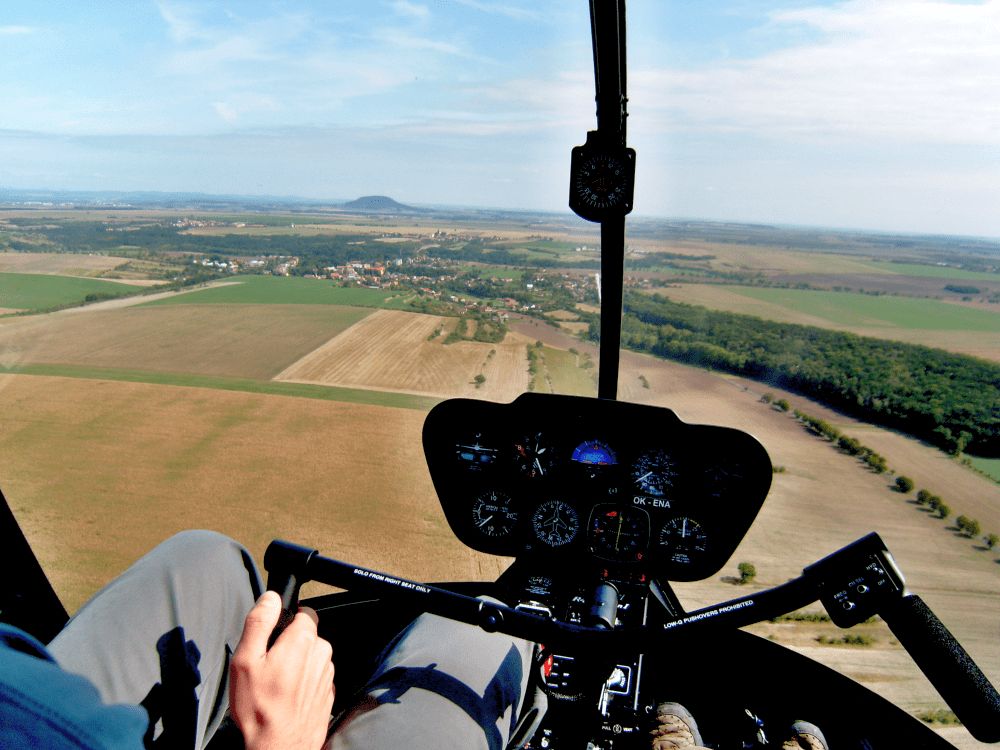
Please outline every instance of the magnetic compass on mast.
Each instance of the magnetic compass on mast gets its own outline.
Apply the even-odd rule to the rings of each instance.
[[[632,211],[636,152],[626,146],[627,99],[626,94],[626,45],[624,0],[590,0],[597,109],[597,129],[588,132],[585,144],[572,148],[569,205],[579,217],[601,224],[601,341],[598,383],[598,397],[615,400],[617,394],[621,321],[625,216]]]

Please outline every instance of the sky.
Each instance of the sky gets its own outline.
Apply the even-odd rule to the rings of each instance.
[[[326,0],[183,2],[178,0],[0,1],[0,189],[141,190],[301,197],[334,201],[381,193],[410,204],[567,211],[569,152],[595,125],[593,72],[587,0]],[[1000,1],[860,0],[628,0],[629,144],[638,151],[635,215],[1000,237]]]

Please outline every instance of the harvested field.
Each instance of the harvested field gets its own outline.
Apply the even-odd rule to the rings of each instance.
[[[0,272],[91,277],[98,276],[128,262],[129,259],[111,256],[68,253],[39,253],[7,252],[0,254]]]
[[[313,545],[331,555],[417,579],[440,580],[496,578],[501,561],[466,550],[449,532],[423,463],[420,436],[423,414],[418,411],[199,389],[166,388],[155,385],[0,375],[0,453],[4,458],[2,487],[43,565],[70,610],[164,537],[188,527],[222,530],[246,543],[259,562],[271,538],[281,537]]]
[[[881,534],[900,565],[912,590],[920,594],[964,645],[994,682],[1000,684],[1000,650],[996,643],[996,624],[1000,619],[1000,568],[996,555],[948,529],[950,524],[931,517],[890,487],[893,476],[875,474],[819,438],[807,434],[792,417],[758,400],[765,390],[789,400],[793,407],[827,420],[880,451],[897,473],[910,475],[939,489],[955,513],[977,517],[986,532],[1000,529],[1000,487],[951,460],[938,451],[888,431],[854,422],[800,397],[736,378],[720,376],[637,354],[623,353],[620,398],[669,406],[685,421],[733,426],[754,434],[765,445],[774,463],[787,471],[775,475],[772,491],[755,524],[725,570],[714,579],[677,586],[683,603],[693,608],[750,593],[757,587],[774,586],[800,573],[804,565],[873,530]],[[814,645],[799,650],[855,678],[911,711],[944,705],[941,699],[904,654],[890,651],[875,661],[868,652]],[[738,588],[727,582],[741,561],[752,561],[759,572],[756,585]],[[641,387],[640,373],[650,382],[651,389]]]
[[[369,314],[371,309],[318,305],[172,305],[131,307],[113,310],[95,310],[85,314],[22,318],[0,324],[0,365],[7,367],[28,364],[68,364],[156,371],[224,375],[269,379],[293,361]]]
[[[427,340],[439,326],[450,327],[450,319],[435,316],[380,309],[293,364],[276,376],[278,380],[366,388],[443,396],[459,396],[508,401],[528,388],[526,340],[510,333],[503,343],[493,344],[464,341],[444,345],[442,336]],[[485,375],[486,381],[477,389],[472,380],[479,374]]]

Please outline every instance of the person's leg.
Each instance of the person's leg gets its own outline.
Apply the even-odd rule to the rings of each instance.
[[[508,744],[526,702],[540,714],[544,711],[544,702],[533,705],[535,694],[527,695],[535,647],[529,642],[424,613],[393,642],[356,705],[342,717],[328,746],[332,750],[397,750],[402,748],[445,750],[501,750]],[[337,644],[342,649],[350,644]]]
[[[142,703],[160,727],[152,726],[171,747],[202,747],[221,721],[228,704],[227,664],[242,632],[244,618],[262,590],[260,575],[246,550],[233,540],[212,531],[193,531],[180,533],[155,548],[89,600],[48,647],[63,669],[85,676],[97,686],[103,700],[109,703]]]

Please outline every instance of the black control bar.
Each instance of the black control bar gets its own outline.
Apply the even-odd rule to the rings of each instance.
[[[849,628],[879,613],[908,652],[973,736],[984,742],[1000,742],[1000,695],[957,641],[920,598],[906,594],[902,577],[879,535],[872,533],[803,570],[803,575],[773,589],[687,613],[663,625],[613,630],[564,622],[321,556],[317,551],[277,539],[270,544],[263,560],[268,573],[268,588],[280,592],[284,608],[292,613],[296,607],[299,587],[309,580],[412,605],[416,609],[480,627],[486,632],[501,632],[535,642],[570,655],[605,648],[619,655],[657,652],[687,636],[704,636],[711,628],[736,628],[773,618],[821,600],[836,625]]]

